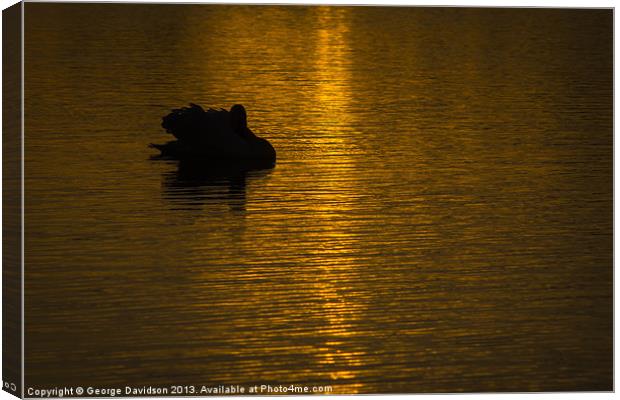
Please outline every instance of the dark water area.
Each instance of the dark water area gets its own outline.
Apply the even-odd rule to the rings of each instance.
[[[612,10],[480,9],[352,7],[72,4],[25,4],[25,247],[26,388],[72,385],[105,387],[191,385],[331,385],[334,393],[612,390],[613,20]],[[245,104],[251,129],[278,149],[277,167],[267,171],[189,169],[175,161],[152,160],[148,143],[171,139],[160,126],[162,115],[189,102],[218,107]]]

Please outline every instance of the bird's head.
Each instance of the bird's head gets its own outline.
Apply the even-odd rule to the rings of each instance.
[[[247,116],[244,106],[239,104],[235,104],[230,109],[232,125],[235,132],[241,133],[247,129]]]

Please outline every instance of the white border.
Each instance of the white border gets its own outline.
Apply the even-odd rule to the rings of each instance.
[[[288,0],[239,0],[217,1],[184,0],[180,1],[170,0],[149,0],[147,1],[91,1],[95,2],[118,3],[155,3],[242,4],[329,4],[334,5],[427,6],[488,7],[547,7],[570,8],[615,8],[615,1],[603,1],[599,0],[585,1],[568,0],[570,1],[553,0],[531,1],[504,1],[478,0],[474,2],[465,0],[435,1],[390,0],[386,1],[376,0],[316,0],[310,1]],[[453,395],[449,394],[427,395],[364,395],[376,398],[404,399],[412,397],[416,399],[424,400],[449,398],[456,396],[461,399],[493,399],[498,398],[511,400],[528,399],[543,397],[550,400],[563,399],[571,400],[584,398],[601,399],[616,398],[615,393],[583,393],[567,392],[565,393],[534,393],[504,394],[490,393]],[[21,71],[22,75],[21,96],[21,128],[22,132],[21,139],[22,146],[21,150],[22,196],[21,202],[22,210],[21,222],[22,292],[22,367],[22,398],[24,389],[24,363],[25,363],[23,326],[24,320],[24,214],[24,171],[24,116],[24,7],[22,3],[22,60]],[[617,46],[614,14],[614,256],[616,246],[620,241],[615,234],[616,219],[615,212],[617,201],[616,191],[618,178],[615,173],[615,143],[616,133],[615,116],[619,109],[616,100],[617,87],[615,78]],[[614,383],[617,383],[620,375],[615,367],[615,344],[618,337],[615,330],[616,300],[614,291]],[[0,0],[0,4],[3,10],[17,2],[10,0]],[[0,390],[0,400],[14,399],[15,397],[6,392]],[[286,398],[299,399],[308,398],[303,396],[286,396]],[[615,271],[615,256],[614,259],[614,289],[617,283]],[[88,2],[86,1],[66,0],[61,2]],[[352,398],[356,396],[345,395],[338,398]],[[229,397],[233,399],[247,399],[247,397]],[[29,2],[37,2],[46,0],[29,0]],[[0,150],[0,165],[2,160],[2,155]],[[0,208],[3,203],[0,196]],[[0,107],[0,118],[3,113]],[[0,18],[0,32],[2,22]],[[186,399],[194,399],[193,396]],[[263,398],[268,396],[257,396]],[[0,215],[0,224],[2,219]]]

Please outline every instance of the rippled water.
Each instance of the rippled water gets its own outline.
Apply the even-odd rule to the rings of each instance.
[[[81,386],[263,384],[331,385],[335,393],[612,390],[612,10],[589,10],[143,5],[26,3],[26,309],[26,387]],[[247,173],[191,170],[171,161],[154,161],[148,143],[169,140],[159,125],[163,114],[190,101],[219,108],[242,102],[248,109],[250,127],[279,151],[275,169]]]

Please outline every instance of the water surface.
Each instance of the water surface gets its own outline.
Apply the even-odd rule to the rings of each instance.
[[[612,390],[612,10],[491,9],[77,4],[25,4],[26,226],[26,388],[71,385],[103,387],[236,384],[331,385],[335,393]],[[248,110],[250,127],[278,149],[277,167],[264,171],[194,171],[172,161],[152,161],[146,144],[170,139],[159,125],[163,114],[190,101],[219,108],[242,102]]]

